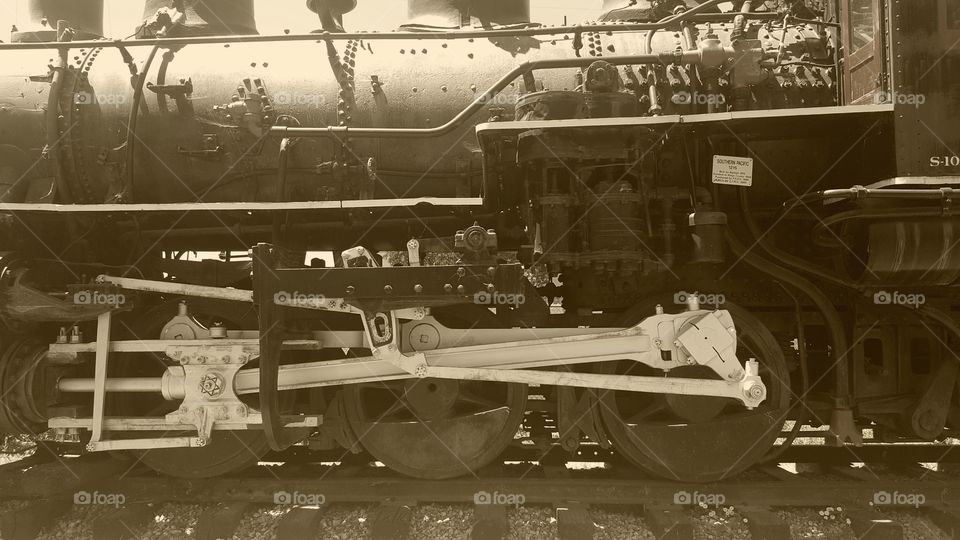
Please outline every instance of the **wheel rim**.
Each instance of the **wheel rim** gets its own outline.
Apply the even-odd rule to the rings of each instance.
[[[488,464],[505,450],[513,440],[523,416],[527,394],[525,385],[515,384],[429,379],[349,385],[344,390],[346,416],[359,441],[370,454],[390,468],[407,475],[423,478],[448,478],[468,474]]]
[[[492,462],[514,441],[526,408],[527,386],[522,384],[432,379],[411,379],[399,381],[380,382],[345,386],[343,392],[346,418],[361,444],[375,458],[388,467],[409,476],[432,479],[447,478],[468,474]],[[503,327],[488,310],[471,306],[435,310],[436,316],[454,324],[458,321],[470,326]]]
[[[735,475],[751,466],[762,458],[779,436],[790,403],[789,372],[782,351],[777,341],[761,321],[742,308],[728,303],[723,306],[733,316],[738,336],[738,357],[742,360],[752,357],[760,363],[760,376],[767,388],[768,396],[761,406],[751,411],[730,399],[686,396],[670,396],[621,392],[602,392],[599,399],[603,420],[611,441],[618,452],[645,471],[670,479],[691,482],[711,482]],[[606,372],[629,373],[633,375],[653,375],[652,371],[639,363],[621,363],[600,366]],[[626,324],[633,324],[655,311],[652,304],[636,307],[623,319]],[[713,372],[704,373],[704,366],[676,369],[674,376],[703,377]]]

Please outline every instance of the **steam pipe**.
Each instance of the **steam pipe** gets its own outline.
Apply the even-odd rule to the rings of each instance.
[[[599,59],[592,57],[531,61],[519,65],[505,75],[487,91],[447,123],[434,128],[420,129],[374,128],[352,128],[344,126],[312,127],[300,127],[278,126],[271,128],[271,132],[286,137],[336,137],[341,134],[345,138],[428,138],[439,137],[450,133],[462,125],[471,117],[477,113],[498,94],[517,78],[528,72],[539,69],[585,68]],[[602,60],[613,65],[627,65],[681,62],[686,63],[702,63],[702,55],[700,50],[692,51],[609,57],[603,57]]]
[[[799,201],[821,200],[834,199],[855,200],[871,198],[878,199],[914,199],[937,200],[948,200],[960,196],[960,190],[949,188],[925,189],[869,189],[862,186],[855,186],[848,189],[837,189],[820,191],[801,197]]]
[[[60,151],[60,143],[63,136],[59,125],[60,111],[60,102],[64,81],[64,72],[68,69],[68,50],[60,50],[53,71],[47,105],[46,116],[46,134],[47,158],[51,160],[52,169],[55,176],[55,184],[59,193],[61,202],[68,204],[73,202],[74,198],[61,166]]]
[[[141,105],[143,105],[144,87],[150,69],[160,47],[154,46],[145,63],[141,73],[135,77],[133,101],[130,112],[127,125],[126,149],[127,183],[125,197],[130,201],[135,201],[135,180],[136,176],[134,166],[136,145],[137,141],[136,132],[137,121],[141,112]]]
[[[693,8],[685,10],[670,17],[665,18],[657,23],[667,25],[671,23],[684,21],[691,16],[702,12],[719,4],[725,0],[710,0]],[[646,37],[646,45],[645,52],[648,53],[652,52],[652,44],[654,35],[660,28],[650,30]]]
[[[734,251],[740,251],[739,255],[750,264],[778,279],[793,286],[806,294],[815,304],[823,316],[830,334],[834,349],[835,361],[836,396],[842,408],[849,407],[850,394],[849,381],[849,352],[843,323],[838,311],[829,297],[808,280],[790,270],[765,261],[751,263],[750,258],[754,256],[746,251],[728,232],[728,241]],[[746,190],[740,187],[739,192],[740,209],[748,228],[756,243],[776,259],[814,274],[830,282],[846,287],[851,286],[847,282],[809,265],[800,259],[784,252],[768,243],[753,219]]]

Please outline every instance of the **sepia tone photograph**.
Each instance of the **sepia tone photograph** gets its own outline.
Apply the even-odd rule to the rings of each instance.
[[[0,0],[0,539],[335,540],[877,540],[960,539],[960,209],[960,0]]]

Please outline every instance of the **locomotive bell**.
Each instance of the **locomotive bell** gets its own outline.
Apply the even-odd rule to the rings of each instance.
[[[74,39],[84,39],[99,38],[103,33],[103,12],[104,4],[103,0],[30,0],[25,11],[27,19],[17,21],[15,29],[11,36],[11,42],[41,42],[56,41],[58,21],[67,21],[67,26],[74,30]]]
[[[309,9],[319,14],[326,11],[341,15],[345,14],[356,8],[357,4],[357,0],[307,0],[306,4]]]
[[[407,0],[407,8],[408,17],[405,25],[447,28],[458,28],[478,24],[483,26],[521,24],[530,23],[530,0]]]
[[[158,13],[180,12],[185,17],[177,24],[176,35],[191,36],[240,35],[258,34],[255,17],[254,0],[145,0],[142,21],[148,22],[156,20]],[[138,33],[138,36],[149,37],[151,36]]]
[[[321,21],[322,29],[331,32],[344,32],[342,20],[342,15],[353,10],[357,4],[357,0],[307,0],[306,4],[309,9],[319,15]]]

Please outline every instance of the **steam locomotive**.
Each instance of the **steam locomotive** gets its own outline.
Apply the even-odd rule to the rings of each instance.
[[[343,23],[355,0],[308,0],[321,28],[310,34],[259,35],[251,0],[148,0],[133,38],[102,38],[102,0],[35,0],[0,51],[0,311],[4,324],[0,362],[0,432],[33,434],[49,448],[132,453],[157,472],[204,478],[240,470],[271,452],[297,448],[373,460],[406,475],[436,479],[470,474],[512,450],[561,453],[604,447],[648,473],[695,483],[726,478],[785,450],[803,425],[829,426],[830,442],[856,445],[867,427],[878,441],[939,440],[960,426],[955,291],[960,272],[960,222],[951,205],[960,176],[960,6],[956,0],[744,1],[604,0],[599,20],[553,27],[532,23],[528,1],[407,0],[408,19],[392,32],[354,31]]]

